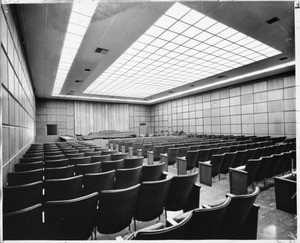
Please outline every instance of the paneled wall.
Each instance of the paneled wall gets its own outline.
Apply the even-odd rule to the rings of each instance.
[[[294,137],[296,134],[296,128],[295,107],[296,103],[295,90],[295,75],[290,76],[279,77],[253,83],[249,83],[238,86],[231,87],[166,102],[156,105],[151,108],[151,119],[157,133],[162,130],[177,131],[184,131],[189,133],[224,134],[265,135],[278,136],[285,135]]]
[[[142,105],[114,104],[102,103],[95,103],[80,101],[53,100],[47,99],[37,99],[36,103],[36,142],[53,142],[58,140],[60,135],[66,135],[75,136],[75,134],[81,134],[85,135],[91,132],[94,132],[106,130],[131,131],[139,134],[139,127],[140,123],[146,123],[149,134],[151,131],[150,112],[150,108]],[[47,135],[47,125],[53,125],[57,124],[57,135]]]
[[[66,135],[75,136],[74,127],[75,129],[74,121],[75,123],[74,101],[54,100],[41,99],[37,99],[36,104],[36,141],[41,143],[48,142],[53,142],[58,141],[60,135]],[[47,135],[47,125],[57,125],[57,135]]]
[[[28,69],[23,52],[16,25],[9,5],[1,5],[1,68],[0,72],[1,74],[2,98],[1,102],[2,108],[2,159],[3,177],[4,185],[6,182],[6,176],[8,172],[13,171],[14,166],[27,148],[34,140],[35,134],[35,99]]]

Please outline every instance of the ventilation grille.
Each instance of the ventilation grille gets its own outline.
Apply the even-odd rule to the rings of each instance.
[[[270,24],[274,24],[273,23],[278,21],[280,19],[277,17],[273,17],[275,18],[272,18],[266,21],[266,23]]]
[[[95,52],[101,54],[106,55],[107,54],[109,50],[107,49],[102,48],[98,47],[99,48],[96,48]]]

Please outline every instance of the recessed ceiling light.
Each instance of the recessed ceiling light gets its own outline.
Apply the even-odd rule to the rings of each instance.
[[[265,23],[272,24],[278,21],[280,19],[278,17],[274,17],[266,21],[267,22]]]
[[[84,69],[84,70],[89,72],[90,71],[92,70],[88,68]]]
[[[106,54],[107,54],[109,50],[104,48],[97,47],[95,51],[96,53],[100,53],[105,55]]]
[[[82,80],[75,80],[76,83],[81,83],[85,81]]]
[[[279,60],[283,61],[281,60],[285,60],[289,58],[287,57],[283,57],[279,59]]]

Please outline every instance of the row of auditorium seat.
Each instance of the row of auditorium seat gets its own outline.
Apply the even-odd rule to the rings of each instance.
[[[102,190],[120,189],[132,186],[139,183],[149,181],[155,181],[165,179],[167,175],[163,172],[164,164],[158,164],[156,165],[146,165],[132,168],[112,170],[104,172],[94,173],[89,173],[82,175],[72,175],[68,177],[56,179],[48,179],[42,180],[42,176],[38,177],[34,175],[35,180],[33,182],[15,185],[9,185],[4,187],[3,192],[3,203],[4,213],[11,212],[38,203],[49,200],[55,200],[70,199],[94,192],[99,192]]]
[[[160,216],[164,211],[188,210],[199,207],[200,187],[195,184],[197,177],[197,173],[188,175],[182,176],[176,176],[167,179],[152,181],[146,181],[124,189],[108,189],[82,196],[82,195],[71,199],[63,200],[59,198],[54,198],[43,203],[38,203],[13,212],[5,213],[3,218],[4,234],[4,240],[81,240],[88,239],[96,226],[99,233],[106,234],[116,233],[130,226],[133,217],[137,221],[150,221]],[[44,220],[42,218],[43,211],[45,215]]]

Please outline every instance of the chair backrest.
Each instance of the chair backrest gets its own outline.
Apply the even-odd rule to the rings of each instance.
[[[210,160],[211,160],[212,155],[220,153],[219,152],[220,148],[210,148],[209,150],[207,159]]]
[[[95,151],[91,152],[86,152],[84,153],[86,157],[87,156],[97,156],[102,155],[102,151]]]
[[[168,153],[169,148],[174,148],[174,144],[169,144],[167,145],[163,145],[163,153]]]
[[[252,193],[241,195],[236,195],[227,193],[226,196],[231,198],[231,200],[228,208],[222,222],[218,235],[219,235],[218,239],[236,239],[238,233],[243,226],[250,211],[260,191],[259,187],[256,187]],[[240,215],[237,218],[236,215]]]
[[[196,163],[198,156],[198,154],[199,150],[189,150],[188,152],[187,150],[186,157],[186,169],[189,170],[190,170],[196,167]]]
[[[252,183],[256,173],[260,164],[261,159],[249,159],[247,165],[246,163],[245,172],[246,170],[248,174],[247,175],[247,186],[251,185],[251,183]]]
[[[14,165],[15,171],[16,172],[28,171],[31,170],[42,169],[44,165],[43,161],[37,161],[39,162],[26,163],[22,163],[16,164]]]
[[[238,145],[230,145],[229,152],[234,152],[238,150]]]
[[[252,158],[255,159],[259,159],[262,155],[264,151],[264,147],[257,147],[255,152]]]
[[[102,168],[101,167],[101,172],[105,172],[107,171],[120,169],[124,168],[124,159],[119,159],[121,160],[109,161],[103,161],[101,166]]]
[[[193,214],[190,212],[185,215],[185,217],[179,223],[171,226],[165,227],[163,226],[165,225],[159,225],[162,226],[158,229],[142,229],[132,233],[132,234],[128,236],[128,240],[177,240],[184,239],[185,237],[186,231],[186,227],[187,223]]]
[[[42,240],[44,236],[43,235],[42,211],[42,204],[38,204],[16,211],[3,215],[3,239],[6,240]]]
[[[83,187],[84,196],[85,195],[95,192],[100,192],[103,190],[112,190],[114,187],[114,183],[116,171],[115,170],[111,170],[106,172],[96,173],[85,174],[83,180],[84,189]]]
[[[203,162],[208,160],[208,156],[210,149],[199,149],[197,161],[198,163],[198,161]]]
[[[235,157],[237,152],[226,152],[224,155],[222,163],[220,169],[220,173],[223,174],[227,174],[229,171],[229,167],[231,167],[233,162],[234,157]]]
[[[229,152],[229,146],[222,146],[221,148],[220,146],[219,154],[223,154],[224,153]]]
[[[95,152],[94,149],[95,148],[81,148],[80,147],[79,152],[85,152],[83,153],[90,152]]]
[[[212,166],[212,172],[211,176],[214,177],[220,173],[220,169],[222,165],[224,156],[224,154],[216,154],[212,155],[210,163]]]
[[[63,200],[76,198],[82,196],[82,191],[83,177],[82,175],[78,175],[70,178],[56,179],[49,179],[44,181],[45,193],[45,201]]]
[[[106,155],[111,154],[109,155],[117,154],[118,151],[116,150],[109,150],[107,151],[102,151],[102,155]]]
[[[38,169],[34,170],[19,172],[15,172],[9,173],[7,174],[7,178],[8,186],[13,186],[31,183],[33,182],[42,181],[43,179],[43,169]]]
[[[165,208],[170,211],[175,211],[182,210],[186,205],[188,201],[191,194],[192,190],[193,187],[196,182],[198,176],[198,172],[197,172],[186,175],[179,175],[172,177],[171,185],[170,186],[166,203]]]
[[[75,154],[80,152],[79,149],[75,149],[73,148],[71,149],[66,149],[62,150],[64,154],[65,153],[66,155],[71,154]]]
[[[59,167],[68,166],[69,164],[69,159],[67,158],[63,158],[65,159],[53,160],[45,160],[44,163],[44,167],[47,168],[52,168]]]
[[[292,156],[293,152],[291,151],[287,151],[289,152],[285,152],[281,153],[283,154],[283,160],[287,161],[286,162],[285,167],[284,166],[283,172],[291,172],[292,168]]]
[[[67,152],[66,157],[70,159],[73,158],[79,158],[80,156],[80,158],[84,157],[84,152],[78,153],[80,152],[76,153],[68,153]]]
[[[108,155],[102,155],[92,156],[91,159],[91,163],[105,161],[110,161],[111,159],[111,154],[106,154]]]
[[[172,148],[172,147],[168,149],[168,154],[167,152],[168,158],[168,164],[170,165],[175,164],[178,156],[179,148]]]
[[[181,147],[178,147],[179,151],[178,149],[178,157],[185,157],[188,150],[189,151],[190,150],[190,146],[185,146]]]
[[[142,166],[139,167],[122,169],[117,169],[116,172],[115,180],[114,189],[121,189],[130,187],[140,183],[141,176],[142,170]]]
[[[142,157],[143,155],[146,159],[147,156],[147,152],[149,151],[152,151],[153,146],[152,143],[145,143],[143,144],[142,145]]]
[[[124,159],[129,158],[129,154],[127,153],[119,153],[117,154],[112,154],[111,157],[111,161],[114,161]]]
[[[261,156],[259,166],[256,172],[253,180],[254,182],[258,182],[264,180],[272,158],[271,156]]]
[[[160,160],[160,155],[163,151],[163,147],[162,145],[160,146],[153,146],[153,157],[154,161],[156,161]]]
[[[200,149],[200,145],[191,145],[190,148],[190,150],[199,150]]]
[[[35,153],[25,153],[23,156],[23,158],[29,158],[36,157],[40,157],[44,156],[44,152],[37,152]]]
[[[270,156],[272,153],[273,146],[266,146],[265,145],[264,150],[262,154],[262,156]]]
[[[44,175],[46,180],[47,179],[57,179],[73,177],[75,173],[75,166],[73,165],[71,166],[58,167],[50,168],[45,168]]]
[[[52,155],[46,156],[45,154],[44,158],[45,162],[47,160],[58,160],[65,159],[66,158],[65,154],[60,154],[58,155]]]
[[[152,181],[142,182],[139,194],[135,217],[136,220],[143,221],[149,221],[159,217],[163,212],[164,206],[165,206],[171,182],[171,178],[166,179],[158,181]]]
[[[88,157],[76,157],[70,158],[69,164],[72,165],[83,164],[87,164],[91,163],[91,156],[86,156]]]
[[[39,156],[39,157],[23,158],[20,159],[20,163],[29,163],[42,161],[44,160],[43,156]]]
[[[99,207],[97,221],[97,229],[99,233],[107,234],[111,234],[116,233],[124,229],[130,225],[132,219],[135,214],[140,187],[140,184],[139,184],[132,187],[124,189],[112,190],[104,190],[100,192],[99,197]]]
[[[3,187],[3,212],[4,214],[23,209],[37,204],[42,203],[42,193],[43,185],[42,181],[37,181],[39,182],[34,182],[32,183],[15,186],[7,186]]]
[[[92,234],[94,228],[96,224],[97,210],[98,193],[96,192],[85,196],[69,200],[49,201],[45,203],[45,216],[46,238],[48,240],[87,240]]]
[[[229,196],[224,202],[219,205],[210,208],[196,209],[192,211],[192,215],[186,226],[185,239],[191,240],[208,239],[214,239],[217,234],[223,219],[230,203],[231,199]]]
[[[96,163],[82,164],[76,164],[75,167],[75,174],[78,175],[83,175],[89,173],[99,173],[101,169],[101,166],[102,162],[94,162]]]
[[[128,158],[124,159],[124,168],[133,168],[138,167],[143,165],[144,157],[137,157],[133,158]]]
[[[163,177],[163,172],[165,167],[165,163],[158,163],[160,164],[148,165],[143,165],[142,172],[142,176],[141,181],[152,181],[161,180]]]
[[[241,165],[245,165],[248,161],[249,159],[253,159],[254,157],[255,151],[256,153],[256,148],[252,149],[247,149],[245,154]]]
[[[246,150],[237,150],[236,153],[235,158],[234,156],[233,162],[231,166],[232,167],[234,168],[239,166],[242,165],[243,161],[244,161],[244,157],[246,153]]]
[[[284,169],[286,165],[287,161],[285,159],[284,152],[282,152],[279,156],[280,158],[278,164],[278,166],[276,170],[275,175],[279,175],[283,173],[284,171]]]

